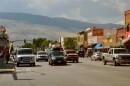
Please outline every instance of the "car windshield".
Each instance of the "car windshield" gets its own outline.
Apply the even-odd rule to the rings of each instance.
[[[129,54],[129,53],[127,49],[115,49],[115,54]]]
[[[64,56],[63,52],[52,52],[52,56]]]
[[[38,52],[39,55],[46,54],[48,53],[45,52]]]
[[[76,51],[66,51],[66,54],[71,54],[76,53]]]
[[[24,54],[32,54],[32,49],[20,49],[19,51],[18,49],[18,54],[21,54],[19,55]]]

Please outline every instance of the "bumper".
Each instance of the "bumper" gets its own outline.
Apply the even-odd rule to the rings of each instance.
[[[36,62],[34,61],[20,61],[16,63],[23,64],[32,64]]]
[[[60,64],[68,62],[65,60],[53,60],[51,61],[55,64],[59,64],[58,63]]]
[[[67,61],[77,61],[78,59],[78,57],[67,57],[67,59],[66,57]]]
[[[97,58],[96,56],[97,60],[101,60],[102,59],[101,56],[97,56]]]
[[[123,64],[130,64],[130,59],[126,59],[124,60],[118,60],[117,64],[118,63]]]
[[[37,58],[37,60],[48,60],[48,57],[40,57],[42,58]]]

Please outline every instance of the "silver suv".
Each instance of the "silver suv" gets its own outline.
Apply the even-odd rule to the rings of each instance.
[[[14,54],[14,59],[17,64],[18,67],[19,65],[20,64],[30,64],[30,66],[35,66],[35,57],[31,48],[19,48],[18,50],[17,48]]]

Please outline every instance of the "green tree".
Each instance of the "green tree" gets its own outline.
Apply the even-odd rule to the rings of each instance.
[[[36,39],[37,38],[33,39],[33,43],[36,49],[37,48],[41,48],[43,50],[49,46],[50,40],[48,40],[45,38],[38,38]]]
[[[32,48],[33,50],[33,52],[35,52],[35,48],[33,44],[31,43],[26,43],[21,47],[24,48]]]
[[[65,50],[66,49],[75,49],[76,45],[77,45],[76,38],[68,37],[64,43]]]

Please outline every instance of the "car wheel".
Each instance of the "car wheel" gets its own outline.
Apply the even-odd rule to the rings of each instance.
[[[113,65],[116,66],[118,65],[115,59],[113,59]]]
[[[36,61],[39,62],[38,58]]]
[[[91,56],[91,61],[93,61],[92,57]]]
[[[35,67],[35,63],[31,64]]]
[[[80,62],[78,61],[80,60],[76,60],[76,63]]]
[[[51,62],[50,65],[53,66],[53,62]]]
[[[102,61],[101,57],[100,60],[101,61]]]
[[[103,60],[104,65],[108,64],[107,63],[107,61],[105,60]]]
[[[19,67],[19,63],[17,63],[17,67]]]
[[[94,61],[96,61],[97,60],[94,56]]]
[[[67,65],[67,62],[64,62],[64,65]]]

